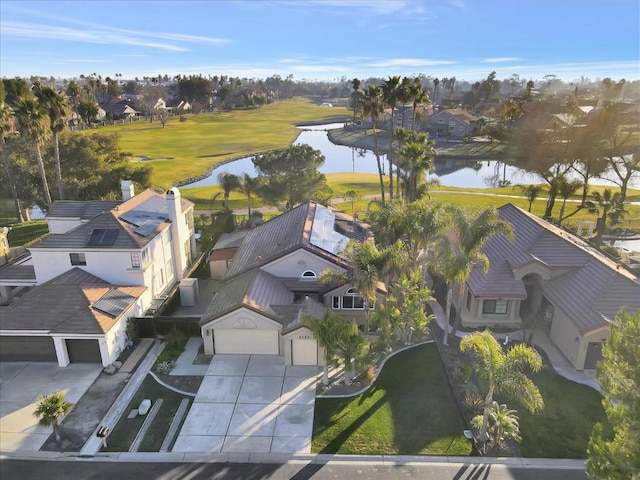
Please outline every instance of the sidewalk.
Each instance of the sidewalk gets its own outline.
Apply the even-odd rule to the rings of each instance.
[[[574,382],[589,386],[601,393],[601,388],[594,375],[594,371],[577,371],[555,345],[547,333],[542,331],[536,331],[533,340],[533,345],[538,347],[545,352],[555,372],[559,375]],[[453,328],[446,322],[445,313],[441,306],[436,302],[432,300],[429,304],[436,318],[436,322],[442,331],[446,326],[450,334]],[[508,335],[511,340],[518,341],[523,341],[523,336],[522,331],[516,331],[508,334],[502,333],[495,333],[494,337],[500,340],[504,340]],[[459,338],[464,338],[472,333],[457,330],[455,336]]]
[[[177,358],[175,367],[168,375],[175,376],[202,376],[206,375],[209,365],[206,364],[202,365],[194,365],[193,362],[198,353],[198,350],[203,341],[202,337],[190,337],[188,340],[183,353]]]

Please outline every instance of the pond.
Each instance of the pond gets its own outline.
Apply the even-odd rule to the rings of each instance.
[[[542,182],[540,177],[522,169],[508,165],[497,160],[472,161],[459,159],[450,159],[436,162],[435,173],[428,178],[438,178],[443,186],[470,188],[487,188],[500,186],[500,182],[507,181],[512,185]],[[369,150],[333,144],[328,138],[327,130],[344,127],[342,122],[322,125],[299,127],[301,131],[294,144],[307,144],[319,151],[325,156],[325,164],[319,169],[323,173],[378,173],[375,154]],[[209,176],[199,181],[183,185],[179,188],[189,188],[216,185],[218,174],[224,172],[240,175],[246,173],[255,177],[256,173],[252,160],[253,156],[249,156],[215,167]],[[610,180],[594,179],[589,183],[603,185],[614,185]],[[388,174],[388,166],[385,155],[380,155],[384,173]]]

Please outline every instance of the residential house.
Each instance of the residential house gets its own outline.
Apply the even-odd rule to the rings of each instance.
[[[132,108],[128,103],[124,102],[120,102],[113,104],[101,104],[100,107],[104,110],[105,114],[105,119],[109,114],[115,120],[131,118],[137,116],[141,113]]]
[[[478,117],[460,108],[450,109],[442,110],[429,117],[427,123],[427,131],[433,136],[437,138],[461,138],[473,136],[475,133]]]
[[[234,353],[283,355],[287,365],[322,365],[324,356],[310,330],[302,324],[302,314],[322,316],[327,309],[332,309],[356,320],[361,326],[364,322],[364,298],[348,284],[325,288],[318,280],[320,273],[326,270],[349,271],[349,265],[341,255],[350,240],[369,241],[369,231],[367,226],[342,213],[313,202],[307,202],[250,230],[238,248],[224,275],[222,282],[200,322],[206,354],[223,354]]]
[[[239,248],[247,234],[249,230],[238,230],[228,233],[224,233],[215,244],[211,251],[208,259],[209,263],[211,279],[221,280],[224,276]]]
[[[142,315],[139,300],[147,288],[143,286],[122,286],[114,285],[96,276],[75,267],[48,281],[16,299],[8,306],[0,307],[0,361],[39,361],[56,362],[63,367],[71,363],[101,363],[104,367],[112,364],[127,344],[126,331],[128,317]]]
[[[524,319],[541,319],[552,340],[576,369],[594,369],[601,356],[602,344],[608,339],[611,322],[622,306],[633,312],[640,308],[640,278],[601,253],[579,238],[511,204],[498,208],[500,218],[510,223],[514,233],[514,241],[509,241],[504,235],[498,235],[487,241],[482,250],[488,257],[491,266],[486,274],[480,266],[473,269],[461,295],[454,294],[454,299],[462,299],[458,305],[463,327],[521,327]]]
[[[414,129],[413,124],[414,112],[413,105],[402,105],[397,107],[393,110],[394,116],[394,128],[398,128],[402,127],[410,130]],[[430,105],[418,105],[415,110],[416,124],[416,130],[422,130],[422,124],[424,120],[434,114],[434,107]],[[392,108],[386,108],[381,117],[382,123],[389,125],[391,121]]]
[[[131,181],[122,181],[123,201],[55,201],[47,218],[51,233],[30,247],[31,256],[26,262],[4,266],[0,272],[0,285],[5,293],[11,288],[36,287],[0,310],[0,358],[45,361],[57,360],[62,367],[72,361],[97,361],[110,365],[124,347],[126,320],[131,316],[139,316],[163,302],[169,293],[183,278],[192,264],[196,250],[192,202],[182,199],[178,188],[172,188],[162,195],[148,189],[135,196]]]

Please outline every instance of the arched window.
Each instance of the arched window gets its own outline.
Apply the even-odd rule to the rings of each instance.
[[[310,280],[318,278],[317,277],[316,273],[310,270],[307,270],[303,272],[301,276],[302,279],[306,279]]]
[[[345,293],[345,295],[359,295],[359,292],[354,288],[349,288]]]

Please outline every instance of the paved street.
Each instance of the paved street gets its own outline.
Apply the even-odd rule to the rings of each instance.
[[[7,480],[29,479],[66,480],[71,478],[75,480],[113,478],[133,478],[137,480],[158,479],[165,480],[194,479],[291,480],[365,479],[369,480],[410,479],[449,480],[586,480],[584,471],[565,469],[544,469],[536,468],[526,469],[503,465],[484,465],[475,463],[463,464],[439,464],[435,463],[389,466],[360,462],[316,464],[301,463],[279,464],[254,464],[200,463],[184,464],[147,462],[141,463],[82,461],[57,461],[7,460],[0,460],[0,478]]]

